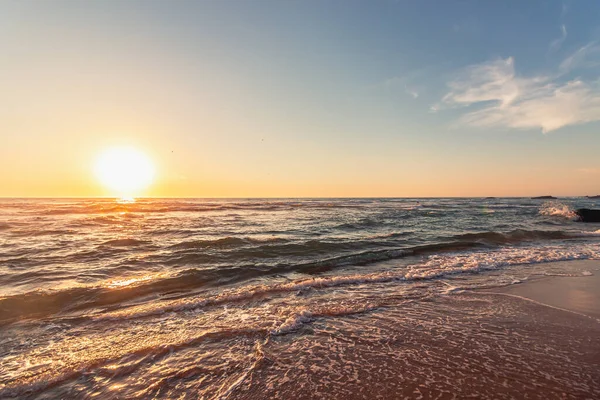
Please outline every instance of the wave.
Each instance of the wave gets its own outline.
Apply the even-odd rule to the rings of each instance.
[[[260,246],[246,249],[237,256],[256,258],[291,257],[300,257],[346,253],[353,251],[364,251],[371,248],[382,248],[397,247],[398,243],[386,241],[368,240],[309,240],[289,243],[291,242],[287,241],[282,243],[270,242]]]
[[[349,239],[339,240],[317,240],[295,241],[283,238],[263,238],[257,239],[245,237],[225,237],[227,238],[186,241],[172,245],[168,248],[173,251],[165,256],[155,257],[154,261],[174,266],[183,265],[196,265],[204,263],[217,263],[221,265],[229,263],[240,265],[246,264],[250,267],[258,265],[262,268],[278,268],[278,270],[291,269],[299,265],[328,262],[339,257],[345,257],[357,256],[359,261],[368,259],[371,252],[383,252],[390,250],[398,250],[399,243],[391,237],[383,237],[379,240],[353,240]],[[337,254],[341,254],[330,258],[312,261],[302,261],[308,259]],[[387,255],[381,259],[389,259]],[[366,255],[361,254],[367,251]],[[256,264],[262,262],[266,264]]]
[[[345,266],[354,265],[358,266],[396,259],[404,258],[410,256],[419,256],[434,253],[459,251],[481,246],[481,244],[476,242],[460,242],[452,241],[402,248],[366,251],[339,256],[307,263],[294,265],[290,269],[296,272],[312,274],[322,273],[337,268]]]
[[[177,275],[169,277],[157,277],[153,280],[147,279],[135,279],[112,282],[108,282],[106,286],[87,286],[60,290],[36,291],[0,298],[0,325],[20,319],[43,318],[60,312],[79,312],[93,308],[104,307],[122,303],[148,295],[157,295],[174,291],[180,291],[208,284],[218,280],[220,273],[216,271],[199,271],[194,269],[185,271]],[[230,275],[235,275],[235,271],[230,271]],[[126,286],[131,280],[132,284]]]
[[[594,246],[584,246],[575,250],[571,247],[555,248],[546,251],[540,248],[530,249],[512,249],[502,252],[467,252],[444,257],[434,256],[422,263],[412,265],[405,269],[398,269],[384,272],[313,278],[278,284],[249,286],[224,291],[214,296],[202,298],[176,300],[159,305],[155,304],[144,305],[134,310],[125,310],[94,317],[95,320],[140,318],[170,312],[178,312],[260,299],[279,293],[298,292],[314,289],[324,289],[338,286],[388,283],[396,281],[401,282],[428,281],[460,274],[469,274],[498,269],[514,265],[588,259],[600,259],[600,250]],[[281,327],[283,334],[306,318],[311,318],[307,315],[300,316],[300,320],[291,320]]]
[[[356,274],[330,277],[317,277],[285,283],[244,287],[234,290],[226,290],[215,296],[191,301],[165,300],[168,304],[160,306],[149,305],[147,310],[134,313],[137,317],[172,311],[177,311],[261,298],[269,294],[316,289],[345,285],[382,283],[394,281],[405,281],[428,280],[461,273],[470,273],[497,269],[511,265],[582,259],[600,259],[600,250],[595,245],[580,245],[559,247],[509,248],[492,251],[460,251],[456,247],[448,256],[438,253],[430,256],[422,262],[414,264],[406,269],[400,269],[379,273]],[[230,281],[237,281],[275,272],[248,268],[232,267],[227,269],[200,271],[192,268],[177,275],[123,288],[78,288],[47,292],[32,292],[0,299],[0,323],[5,324],[21,318],[40,318],[60,312],[80,312],[86,309],[118,305],[134,298],[151,294],[158,295],[197,287],[230,277]],[[364,253],[362,261],[405,256],[406,252]],[[361,259],[340,258],[327,262],[321,261],[322,265],[353,263]],[[297,270],[305,270],[320,266],[317,262],[293,268]],[[112,318],[131,314],[129,311],[118,312],[108,313]],[[428,247],[424,246],[413,252],[428,251]]]
[[[0,385],[0,398],[20,398],[25,397],[30,398],[32,394],[36,394],[66,381],[72,381],[88,373],[92,370],[100,376],[108,376],[112,378],[131,373],[146,364],[149,360],[153,363],[165,356],[172,354],[177,351],[196,346],[205,341],[217,341],[235,337],[243,337],[251,339],[262,338],[269,334],[265,329],[257,328],[233,328],[218,330],[207,330],[190,337],[186,337],[168,345],[149,345],[144,343],[133,348],[127,348],[107,354],[103,357],[95,357],[80,360],[75,363],[66,363],[53,366],[53,373],[34,375],[12,385]],[[118,368],[114,368],[115,364],[122,362],[125,358],[128,362]],[[205,372],[212,373],[208,367]]]
[[[455,203],[426,201],[422,203],[415,203],[416,199],[381,199],[377,200],[347,199],[337,199],[325,200],[313,199],[259,200],[233,201],[229,200],[221,201],[198,200],[194,201],[155,199],[156,200],[140,199],[134,202],[128,203],[105,200],[57,202],[25,203],[12,206],[21,210],[23,214],[34,215],[45,215],[94,214],[109,215],[119,213],[134,218],[145,213],[165,213],[178,212],[201,213],[229,210],[268,211],[292,211],[296,209],[327,210],[336,209],[363,210],[375,207],[380,210],[404,214],[404,218],[416,214],[423,214],[427,215],[427,211],[441,211],[448,212],[459,211],[467,204],[477,205],[482,203],[486,208],[505,210],[524,208],[532,208],[532,204],[527,203],[523,204],[512,203],[508,204],[499,204],[478,200],[473,200],[465,203],[454,199]],[[556,202],[547,202],[542,205],[539,211],[540,215],[551,216],[561,216],[571,219],[574,212],[566,205]]]
[[[372,218],[365,218],[355,222],[348,222],[340,224],[334,227],[334,229],[349,230],[361,230],[365,228],[380,226],[383,223],[380,220]]]
[[[109,215],[107,216],[101,216],[89,218],[87,221],[83,222],[78,222],[77,225],[83,225],[87,223],[94,224],[121,224],[122,222],[120,219],[115,216]]]
[[[296,331],[304,325],[313,321],[318,318],[329,317],[346,316],[354,314],[360,314],[372,311],[378,308],[380,304],[365,303],[357,304],[346,305],[342,304],[338,305],[331,304],[321,307],[317,310],[302,309],[298,312],[291,315],[281,324],[273,329],[268,333],[272,336],[279,336],[288,334]]]
[[[558,202],[546,202],[540,207],[539,214],[544,216],[561,217],[571,220],[577,220],[578,216],[572,208],[565,204]]]
[[[240,246],[250,243],[246,239],[234,237],[224,237],[226,238],[212,239],[200,240],[186,241],[170,246],[171,249],[201,249],[215,247],[225,247]]]
[[[494,244],[511,244],[529,241],[540,240],[553,240],[568,239],[577,237],[576,234],[569,233],[562,231],[523,230],[519,229],[503,233],[501,232],[488,231],[484,232],[463,234],[454,236],[455,239],[460,240],[471,241]]]
[[[532,209],[532,204],[490,204],[477,201],[473,203],[440,203],[428,202],[421,204],[407,199],[390,201],[378,200],[363,201],[358,199],[314,200],[266,200],[244,201],[184,201],[142,200],[130,203],[121,203],[109,200],[82,204],[77,202],[53,204],[52,202],[39,204],[29,207],[21,206],[23,213],[27,214],[56,216],[73,214],[108,215],[122,214],[123,218],[134,218],[147,213],[206,213],[228,211],[261,211],[268,212],[291,211],[298,209],[319,210],[365,210],[375,207],[381,211],[392,213],[395,218],[400,219],[411,218],[417,216],[438,216],[458,212],[467,204],[483,204],[490,212],[494,210],[516,210],[521,208]],[[566,205],[554,202],[547,202],[542,205],[539,211],[539,215],[550,216],[560,216],[570,219],[574,218],[573,211]],[[355,229],[372,225],[368,219],[363,222],[341,224],[339,229]]]
[[[105,246],[120,247],[130,247],[142,245],[150,243],[149,241],[130,238],[124,238],[122,239],[115,239],[103,242],[101,245]]]
[[[540,240],[553,240],[570,239],[588,236],[589,233],[581,232],[576,234],[561,231],[516,230],[505,233],[491,231],[476,233],[461,234],[451,237],[449,241],[406,247],[368,251],[335,257],[300,265],[299,270],[304,270],[312,266],[319,267],[337,267],[351,264],[358,265],[398,258],[436,253],[458,251],[481,247],[505,244],[517,244],[525,242]],[[336,245],[335,250],[362,248],[369,246],[390,246],[394,243],[362,241],[358,242],[334,243],[310,241],[315,248],[322,246],[329,251],[328,245]],[[386,237],[400,237],[406,234],[391,234]]]
[[[450,255],[432,255],[424,262],[415,266],[406,277],[413,279],[430,279],[465,272],[479,272],[489,270],[495,270],[514,265],[523,265],[562,261],[581,260],[600,260],[600,248],[594,244],[580,244],[578,245],[568,245],[536,247],[516,247],[504,248],[493,251],[454,253]]]
[[[198,240],[186,241],[172,245],[168,248],[175,249],[195,249],[214,248],[233,247],[255,244],[284,243],[289,241],[281,238],[256,239],[236,237],[223,237],[225,238],[212,239]]]
[[[296,272],[300,272],[310,274],[316,274],[325,272],[337,268],[352,265],[364,265],[398,258],[402,258],[413,254],[413,250],[399,249],[392,249],[388,250],[364,251],[365,252],[344,255],[302,264],[294,265],[284,269],[287,272],[292,270]]]
[[[250,265],[203,269],[192,268],[171,276],[159,276],[152,280],[133,280],[133,284],[123,287],[117,285],[82,287],[63,290],[29,292],[0,299],[0,325],[22,318],[42,318],[56,313],[81,311],[94,308],[110,306],[145,296],[187,291],[201,287],[205,288],[226,285],[258,278],[292,272],[311,274],[319,273],[346,265],[359,265],[401,257],[412,254],[404,250],[383,250],[385,251],[366,252],[300,264],[282,264],[274,266],[264,266]]]
[[[26,214],[38,214],[51,216],[56,215],[83,214],[139,213],[195,212],[193,213],[231,210],[270,211],[291,210],[299,208],[322,209],[340,208],[361,209],[369,207],[370,203],[365,203],[349,200],[327,202],[316,200],[311,201],[307,200],[299,201],[295,200],[283,201],[266,201],[218,202],[203,201],[193,202],[189,201],[185,202],[180,201],[140,200],[133,202],[116,202],[112,200],[107,200],[85,204],[71,203],[51,204],[42,204],[30,208],[24,209]]]
[[[226,328],[215,328],[178,335],[175,339],[167,343],[153,344],[138,341],[132,346],[119,348],[117,351],[105,352],[99,355],[93,354],[74,363],[60,363],[52,368],[52,374],[32,374],[21,379],[12,381],[0,387],[0,397],[13,398],[28,397],[68,381],[73,381],[92,371],[95,376],[106,377],[113,379],[128,375],[151,364],[155,364],[163,358],[207,342],[222,342],[232,339],[242,340],[253,343],[254,362],[244,370],[243,378],[265,359],[270,360],[264,353],[263,347],[273,337],[292,333],[317,319],[353,315],[372,311],[378,308],[379,304],[372,302],[352,302],[348,304],[330,304],[307,308],[295,307],[275,318],[270,328],[268,323],[256,326],[251,325]],[[214,375],[215,371],[208,366],[195,366],[170,375],[170,379],[177,378],[188,378],[191,371]],[[145,393],[156,393],[165,381],[161,380],[150,385]],[[230,386],[220,386],[228,394],[240,381],[240,377]]]
[[[12,235],[18,237],[44,236],[68,235],[77,233],[77,231],[72,229],[49,229],[45,230],[39,229],[33,229],[31,230],[19,230],[11,232]]]
[[[146,260],[168,266],[193,265],[208,265],[204,268],[190,268],[172,275],[158,275],[149,280],[134,280],[134,284],[124,287],[89,286],[64,290],[43,292],[30,292],[0,299],[0,323],[20,318],[38,318],[64,311],[69,312],[112,305],[149,295],[159,295],[175,292],[187,292],[201,288],[217,287],[281,274],[296,273],[311,275],[319,274],[347,266],[358,266],[409,257],[419,257],[461,252],[476,252],[508,244],[512,245],[540,241],[567,240],[578,237],[598,236],[598,233],[571,233],[560,231],[515,230],[503,233],[491,231],[465,234],[449,237],[447,241],[413,246],[400,246],[392,241],[326,241],[312,240],[294,243],[282,238],[267,238],[229,237],[207,240],[185,241],[171,246],[168,255]],[[120,251],[119,247],[131,247],[144,245],[151,242],[132,238],[123,238],[104,242],[105,250]],[[107,255],[94,250],[87,253],[78,253],[72,258],[62,259],[80,262],[87,260],[94,261]],[[257,259],[271,259],[276,261],[283,260],[287,262],[257,264]],[[306,257],[339,253],[330,257],[304,261]],[[205,252],[208,248],[233,249],[227,252]],[[225,265],[229,259],[234,265]]]

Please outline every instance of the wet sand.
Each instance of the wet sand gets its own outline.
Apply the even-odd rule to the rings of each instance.
[[[424,399],[479,398],[575,399],[586,398],[600,398],[600,321],[596,318],[599,308],[600,262],[582,263],[582,270],[596,275],[576,277],[546,277],[499,289],[458,293],[380,309],[369,313],[329,320],[317,320],[296,334],[274,337],[260,349],[255,363],[245,381],[228,394],[228,398],[247,399],[287,398],[292,399],[379,399],[420,398]]]
[[[600,261],[574,261],[568,263],[571,267],[576,266],[582,275],[571,277],[544,277],[528,281],[524,283],[488,291],[511,295],[518,296],[550,306],[586,315],[600,319]]]

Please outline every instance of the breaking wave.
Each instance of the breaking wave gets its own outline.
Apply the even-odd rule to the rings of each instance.
[[[561,217],[571,220],[577,220],[578,216],[572,208],[568,205],[557,202],[546,202],[540,207],[539,214],[544,216]]]

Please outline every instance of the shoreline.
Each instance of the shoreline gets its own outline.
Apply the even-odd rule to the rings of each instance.
[[[347,399],[390,398],[452,398],[473,397],[495,399],[502,398],[561,399],[598,398],[600,394],[600,260],[559,261],[570,276],[547,276],[531,278],[518,284],[491,289],[467,290],[382,309],[359,315],[316,321],[296,334],[274,338],[264,347],[264,358],[253,368],[244,384],[232,393],[231,399],[288,397]]]

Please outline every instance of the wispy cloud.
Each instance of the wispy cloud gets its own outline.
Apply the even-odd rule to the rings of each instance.
[[[566,39],[567,37],[567,30],[565,24],[561,25],[561,37],[551,42],[549,49],[552,52],[557,51],[562,45]]]
[[[540,75],[529,77],[520,77],[515,72],[515,60],[511,57],[504,59],[499,59],[467,67],[460,73],[458,78],[448,83],[449,91],[439,104],[432,106],[433,111],[446,108],[469,108],[460,118],[459,123],[480,127],[506,127],[520,129],[540,128],[544,133],[567,126],[600,120],[600,81],[588,82],[581,79],[563,80],[564,74],[578,66],[582,65],[591,51],[595,51],[595,44],[586,45],[560,64],[560,72],[553,76]]]
[[[561,10],[560,19],[563,22],[560,27],[561,35],[559,38],[551,42],[549,46],[549,52],[551,53],[559,50],[565,41],[567,37],[567,31],[566,26],[564,23],[565,17],[568,11],[568,4],[565,2],[563,2]]]
[[[559,69],[562,73],[566,73],[577,68],[593,68],[600,65],[600,45],[596,42],[592,42],[580,48],[567,58],[560,64]]]
[[[414,90],[407,88],[405,89],[405,93],[409,94],[411,96],[415,99],[417,99],[419,97],[419,93],[415,90]]]

